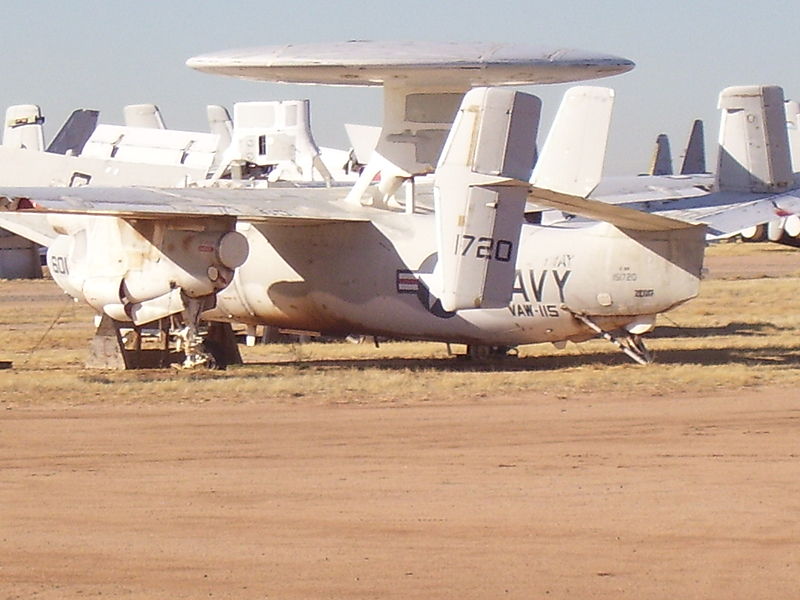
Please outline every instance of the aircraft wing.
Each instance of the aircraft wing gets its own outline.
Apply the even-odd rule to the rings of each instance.
[[[47,247],[53,242],[58,235],[48,222],[46,215],[41,214],[33,215],[25,215],[5,213],[0,213],[0,228],[1,228],[32,241],[39,245]]]
[[[727,235],[738,232],[746,228],[794,214],[800,214],[800,189],[773,195],[762,194],[756,197],[752,194],[727,192],[659,200],[648,200],[611,204],[598,200],[587,199],[533,187],[529,193],[529,202],[588,218],[610,222],[618,227],[639,230],[681,229],[701,225],[708,227],[708,234],[714,237]]]
[[[612,205],[634,211],[639,211],[676,220],[707,224],[711,236],[723,236],[738,232],[748,227],[771,221],[793,214],[800,214],[800,190],[793,190],[778,194],[755,194],[743,192],[719,192],[694,196],[632,201],[625,201]]]
[[[341,191],[334,188],[217,189],[197,188],[162,189],[141,187],[113,188],[88,187],[56,188],[0,188],[0,211],[11,211],[19,213],[51,213],[97,215],[142,219],[230,217],[259,222],[302,223],[318,222],[322,223],[364,221],[368,220],[358,208],[333,201],[341,197]]]
[[[709,234],[716,236],[723,236],[738,232],[748,227],[771,221],[794,214],[800,214],[800,188],[783,193],[759,198],[748,201],[742,201],[740,197],[736,200],[737,195],[721,195],[720,200],[728,199],[728,203],[720,203],[710,206],[683,209],[682,211],[664,211],[664,215],[671,215],[677,218],[690,218],[695,221],[705,223],[709,229]]]

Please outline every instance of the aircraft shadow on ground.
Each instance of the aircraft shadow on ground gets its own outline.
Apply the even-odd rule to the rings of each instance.
[[[549,355],[522,358],[510,357],[477,362],[462,356],[434,358],[375,358],[353,359],[301,359],[289,362],[258,361],[247,364],[270,366],[290,365],[305,369],[369,369],[452,372],[502,372],[551,371],[595,365],[616,365],[633,364],[631,359],[620,352],[582,352],[579,344],[576,352],[560,355],[556,349]],[[688,364],[702,366],[733,364],[800,367],[800,349],[794,350],[781,346],[750,346],[730,347],[721,342],[718,348],[660,349],[654,352],[654,363],[659,364]],[[732,322],[724,326],[700,327],[662,326],[646,336],[646,340],[659,339],[695,339],[711,337],[736,336],[747,338],[764,337],[777,332],[793,330],[768,322]]]
[[[732,335],[745,336],[762,336],[784,330],[789,330],[789,328],[782,328],[768,322],[749,323],[743,322],[732,322],[724,326],[706,327],[660,326],[645,337],[649,339],[678,338],[697,338],[715,336],[728,336]]]
[[[510,357],[479,362],[470,360],[464,357],[427,358],[313,359],[284,362],[252,362],[247,365],[290,366],[303,369],[350,369],[367,370],[463,372],[498,372],[553,371],[590,366],[608,366],[633,364],[632,360],[620,352],[587,352],[579,354],[550,355],[520,358]],[[789,350],[781,346],[761,347],[682,349],[660,350],[654,354],[655,364],[680,364],[706,366],[732,364],[800,367],[800,351]]]

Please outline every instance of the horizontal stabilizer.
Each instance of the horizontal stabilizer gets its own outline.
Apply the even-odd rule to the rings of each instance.
[[[616,205],[540,188],[532,187],[529,192],[528,200],[533,203],[587,218],[608,222],[620,228],[644,231],[654,231],[688,229],[697,226],[692,223]]]
[[[517,251],[525,206],[527,185],[532,169],[541,103],[536,96],[499,88],[476,88],[465,95],[436,170],[435,193],[438,245],[438,265],[441,288],[437,291],[445,311],[475,308],[498,308],[506,305],[511,298]]]
[[[785,115],[783,91],[779,86],[740,86],[726,88],[720,95],[718,107],[722,110],[717,171],[717,190],[722,191],[762,193],[775,193],[784,191],[792,185],[794,179],[792,171]]]
[[[144,185],[160,187],[184,187],[192,183],[204,180],[207,173],[206,169],[184,164],[147,164],[118,160],[114,158],[95,158],[83,155],[79,156],[59,154],[48,152],[34,152],[18,148],[0,146],[0,187],[28,188],[34,186],[76,187],[88,185],[116,187],[128,185]]]
[[[605,87],[577,86],[568,90],[565,94],[539,156],[530,182],[538,187],[578,196],[585,197],[595,188],[601,179],[614,100],[614,91]]]
[[[180,165],[207,173],[211,165],[218,147],[218,137],[212,134],[187,131],[170,130],[148,127],[134,127],[99,124],[86,143],[82,152],[83,157],[138,163],[152,165]]]

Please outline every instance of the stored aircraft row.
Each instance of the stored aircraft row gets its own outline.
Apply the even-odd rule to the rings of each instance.
[[[169,317],[190,367],[213,361],[203,345],[204,322],[239,322],[334,334],[359,334],[466,344],[473,355],[529,343],[579,341],[602,334],[638,362],[650,360],[640,337],[654,328],[656,316],[698,295],[706,234],[723,235],[797,211],[800,205],[791,163],[780,88],[765,86],[729,88],[719,97],[722,116],[719,155],[713,179],[699,186],[690,179],[659,187],[645,180],[600,184],[613,92],[606,88],[580,87],[569,90],[536,161],[536,142],[541,104],[539,98],[504,86],[571,81],[624,73],[634,63],[612,56],[499,44],[404,44],[349,42],[250,49],[194,57],[187,64],[201,71],[269,81],[384,86],[384,121],[371,155],[353,186],[327,181],[271,185],[265,189],[216,187],[198,183],[192,187],[49,187],[0,189],[1,226],[47,237],[49,269],[61,289],[117,323],[141,325]]]

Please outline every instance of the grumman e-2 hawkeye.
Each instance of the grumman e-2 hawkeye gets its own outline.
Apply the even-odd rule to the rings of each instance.
[[[58,235],[48,248],[48,265],[59,287],[115,322],[141,325],[168,317],[186,355],[186,367],[210,361],[203,349],[201,321],[259,324],[334,334],[360,334],[467,344],[472,354],[529,343],[581,341],[601,333],[641,363],[650,359],[639,337],[654,327],[655,316],[698,295],[706,225],[650,214],[530,185],[541,102],[536,96],[495,86],[590,78],[632,69],[631,61],[566,52],[542,54],[514,46],[463,45],[414,47],[356,42],[323,46],[274,48],[197,57],[188,63],[201,70],[279,81],[385,85],[384,124],[377,146],[359,181],[352,188],[305,186],[265,189],[36,188],[0,190],[0,205],[20,221],[27,214],[46,214]],[[602,220],[540,225],[525,219],[529,201]],[[748,205],[748,212],[797,209],[795,198],[776,196]],[[432,173],[432,186],[420,182]],[[542,164],[560,164],[557,156]]]
[[[613,102],[613,91],[606,88],[582,87],[568,90],[554,121],[531,180],[535,187],[681,220],[706,223],[708,239],[723,238],[740,231],[759,214],[773,223],[793,223],[798,220],[792,208],[800,189],[800,137],[797,133],[795,103],[785,101],[782,88],[772,85],[731,86],[720,93],[718,107],[721,111],[718,152],[713,173],[706,173],[699,122],[694,124],[681,174],[631,177],[601,177]],[[582,214],[559,210],[541,214],[542,222],[550,224]],[[597,204],[595,217],[601,217],[604,206]],[[538,192],[543,199],[548,193]]]

